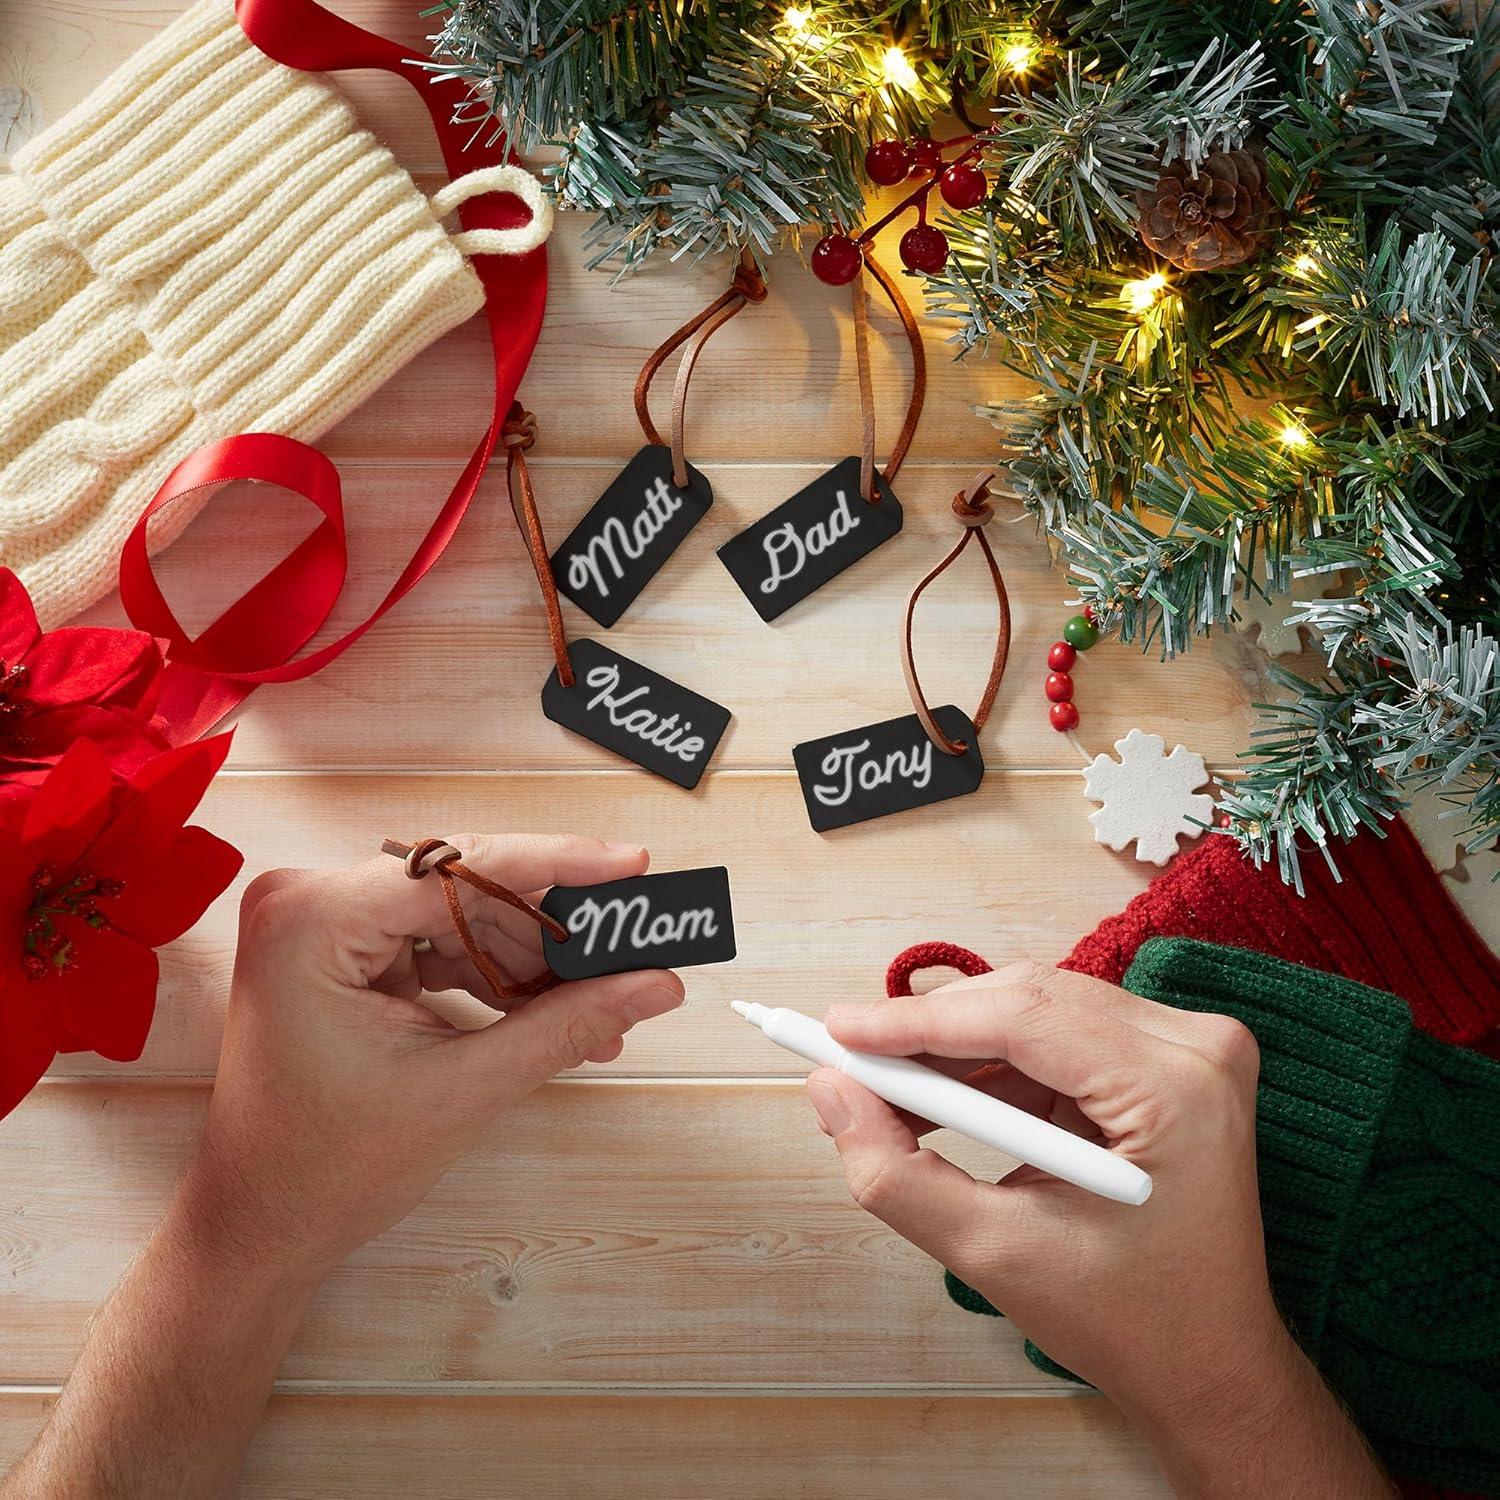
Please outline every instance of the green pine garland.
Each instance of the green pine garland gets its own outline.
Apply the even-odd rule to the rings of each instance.
[[[851,228],[863,217],[860,159],[872,138],[918,134],[955,113],[986,133],[987,203],[943,221],[955,253],[927,287],[930,311],[953,322],[959,355],[990,353],[1035,382],[1034,397],[986,412],[1001,430],[1013,483],[1107,629],[1169,657],[1232,620],[1251,593],[1286,599],[1287,612],[1320,632],[1326,665],[1314,679],[1276,669],[1280,690],[1225,801],[1240,842],[1297,882],[1298,859],[1394,812],[1417,787],[1439,785],[1475,849],[1500,834],[1500,273],[1493,269],[1493,237],[1500,228],[1500,5],[1472,19],[1447,0],[1134,0],[758,3],[754,0],[449,0],[431,66],[475,85],[477,109],[506,123],[521,148],[560,147],[552,186],[562,200],[591,213],[594,263],[624,270],[659,252],[678,259],[748,250],[761,261],[811,227]],[[1143,201],[1174,162],[1192,178],[1213,155],[1248,145],[1261,154],[1272,211],[1257,222],[1257,255],[1228,268],[1187,272],[1158,260],[1139,237]],[[1309,576],[1340,596],[1292,604],[1296,578]]]

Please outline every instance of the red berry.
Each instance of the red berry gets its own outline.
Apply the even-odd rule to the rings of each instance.
[[[1059,732],[1066,732],[1073,729],[1078,725],[1080,716],[1075,704],[1070,701],[1054,703],[1049,710],[1049,717],[1052,727]]]
[[[948,239],[942,230],[933,225],[919,224],[904,233],[899,244],[899,251],[902,262],[909,271],[936,274],[945,266],[949,251]]]
[[[907,176],[912,164],[912,154],[903,143],[893,138],[874,141],[865,154],[865,172],[872,182],[884,186],[890,186],[900,182]]]
[[[939,177],[939,187],[942,198],[948,206],[957,210],[971,209],[983,201],[988,191],[988,183],[983,171],[970,163],[960,162],[948,167]]]
[[[1074,692],[1073,678],[1066,672],[1053,671],[1048,674],[1044,683],[1044,694],[1053,704],[1071,702]]]
[[[863,254],[860,244],[849,236],[834,233],[824,236],[814,247],[811,258],[812,271],[823,282],[830,285],[846,285],[860,273],[863,263]]]
[[[1090,625],[1097,627],[1098,622],[1092,605],[1085,605],[1082,612],[1084,617]]]
[[[1069,672],[1077,660],[1077,651],[1065,641],[1058,641],[1052,645],[1048,652],[1047,663],[1051,670],[1057,672]]]
[[[908,174],[914,178],[942,168],[941,144],[929,137],[913,137],[905,144],[911,163]]]

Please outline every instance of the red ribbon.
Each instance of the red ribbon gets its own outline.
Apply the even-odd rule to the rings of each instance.
[[[339,477],[334,465],[317,449],[283,435],[246,433],[200,447],[172,471],[138,520],[122,550],[119,590],[131,623],[167,641],[168,663],[157,717],[174,744],[198,738],[263,682],[289,682],[312,675],[340,655],[413,588],[441,556],[467,511],[494,450],[541,328],[546,292],[545,250],[540,248],[519,257],[477,257],[496,375],[491,423],[406,567],[368,618],[317,651],[293,659],[330,616],[347,572],[347,552]],[[189,637],[167,603],[152,570],[145,539],[150,517],[183,496],[229,480],[271,482],[306,497],[325,518],[303,542],[195,638]],[[271,58],[296,69],[326,72],[373,67],[402,76],[417,89],[430,114],[450,177],[515,159],[489,125],[460,127],[452,119],[455,107],[470,97],[461,81],[439,79],[397,44],[345,21],[311,0],[236,0],[239,23],[250,40]],[[458,210],[465,229],[515,227],[528,221],[529,209],[512,195],[490,193],[466,201]]]

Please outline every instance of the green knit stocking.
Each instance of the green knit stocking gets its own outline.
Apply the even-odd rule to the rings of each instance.
[[[1500,1064],[1416,1033],[1401,1001],[1353,983],[1242,950],[1169,939],[1145,944],[1125,979],[1128,990],[1180,1008],[1234,1015],[1255,1033],[1263,1054],[1257,1102],[1258,1167],[1271,1282],[1290,1328],[1393,1471],[1482,1493],[1500,1489],[1500,1110]],[[947,1272],[948,1295],[970,1311],[999,1315],[988,1300]],[[1028,1342],[1027,1357],[1047,1373],[1077,1379]]]

